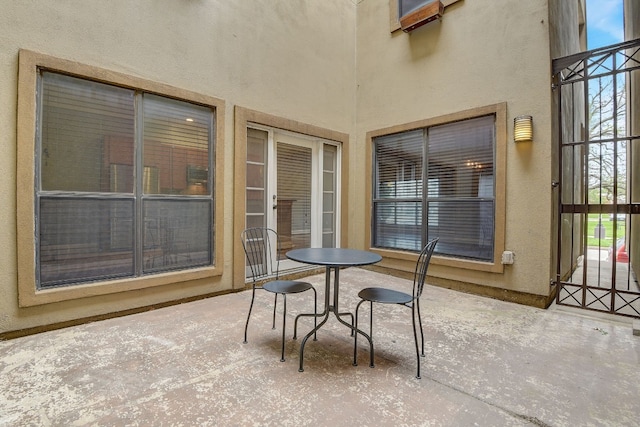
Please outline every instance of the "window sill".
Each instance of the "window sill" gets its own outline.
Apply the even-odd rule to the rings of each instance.
[[[42,290],[27,291],[22,288],[19,294],[19,307],[29,307],[77,299],[125,292],[172,284],[180,283],[222,275],[221,267],[204,267],[195,269],[163,273],[145,277],[119,279],[81,284]]]
[[[500,260],[492,262],[475,261],[473,260],[441,256],[434,254],[431,259],[431,264],[438,265],[460,269],[496,273],[501,275],[504,271],[504,267]],[[385,259],[403,261],[409,261],[413,262],[417,261],[418,253],[391,250],[375,248],[370,248],[370,250],[380,255]]]

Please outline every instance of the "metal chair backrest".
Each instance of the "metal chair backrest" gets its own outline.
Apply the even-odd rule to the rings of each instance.
[[[414,275],[413,295],[414,299],[419,299],[424,288],[425,281],[427,274],[427,272],[431,257],[438,242],[439,238],[434,238],[425,245],[420,254],[416,265],[416,269]]]
[[[247,262],[247,266],[251,269],[252,276],[254,283],[258,280],[269,278],[278,279],[279,273],[279,265],[280,243],[277,233],[272,229],[264,227],[255,227],[245,229],[241,235],[241,239],[245,253]]]

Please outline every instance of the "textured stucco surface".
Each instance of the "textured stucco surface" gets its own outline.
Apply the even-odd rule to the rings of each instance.
[[[506,0],[460,1],[446,8],[441,20],[426,25],[410,33],[381,31],[388,26],[388,0],[368,0],[360,3],[357,10],[357,140],[357,144],[364,144],[366,132],[504,102],[507,104],[505,249],[516,253],[516,262],[502,273],[488,275],[478,271],[450,268],[434,268],[431,273],[443,278],[539,295],[549,295],[549,280],[556,273],[549,268],[552,230],[550,209],[553,198],[551,185],[551,92],[549,40],[548,0],[514,1]],[[513,144],[513,118],[524,113],[534,117],[534,141],[529,144]],[[352,183],[355,204],[364,206],[367,191],[362,180],[355,179]],[[353,225],[349,231],[354,240],[366,230],[364,224]],[[353,177],[361,177],[360,170],[354,170]],[[366,146],[356,146],[356,150],[364,150]],[[363,161],[355,167],[367,167]]]
[[[249,332],[249,344],[242,344],[242,332],[251,293],[244,292],[16,339],[0,343],[0,426],[37,425],[333,425],[394,426],[437,425],[453,426],[596,425],[634,426],[640,424],[640,337],[633,337],[629,320],[609,317],[595,318],[558,309],[542,310],[427,286],[422,302],[426,341],[421,380],[417,381],[408,309],[376,306],[374,322],[376,346],[375,369],[368,366],[368,352],[363,344],[357,368],[351,365],[352,343],[347,330],[332,317],[318,335],[319,342],[308,341],[305,351],[305,372],[298,373],[298,342],[287,338],[286,363],[280,363],[280,330],[270,330],[271,297],[259,293]],[[375,283],[409,291],[412,282],[358,269],[341,271],[341,309],[354,310],[357,290]],[[289,298],[289,338],[296,310],[310,310],[310,294]],[[309,277],[323,301],[324,275]],[[301,332],[310,330],[311,321],[303,320]],[[367,314],[360,321],[368,324]]]
[[[241,283],[232,283],[232,253],[238,234],[232,233],[234,221],[233,199],[235,188],[233,112],[236,105],[350,134],[354,119],[354,94],[355,6],[351,1],[339,0],[308,1],[272,0],[267,1],[115,0],[108,2],[93,0],[72,0],[56,2],[41,0],[22,2],[0,0],[0,172],[4,178],[0,184],[0,219],[3,225],[0,234],[0,332],[13,331],[157,304],[240,287]],[[18,59],[20,48],[27,50],[225,100],[224,137],[216,143],[224,158],[224,192],[215,196],[224,200],[224,208],[216,214],[215,222],[224,224],[224,232],[215,238],[223,241],[223,275],[210,279],[88,298],[29,308],[18,308],[17,238],[16,193],[25,183],[16,182],[17,140]]]
[[[409,34],[389,31],[389,0],[258,1],[233,1],[117,0],[17,1],[0,0],[0,125],[0,172],[5,178],[0,184],[0,219],[5,226],[0,231],[0,333],[32,328],[234,289],[243,285],[232,277],[234,245],[238,245],[234,225],[244,220],[243,212],[234,208],[234,199],[245,190],[234,185],[238,171],[234,169],[234,108],[241,107],[348,135],[349,155],[342,190],[349,199],[348,222],[343,231],[349,247],[368,248],[366,216],[369,212],[367,178],[366,133],[373,130],[499,103],[507,104],[505,248],[517,254],[516,263],[499,274],[436,266],[431,272],[445,279],[542,296],[550,294],[549,279],[554,276],[551,210],[553,195],[550,185],[552,171],[550,61],[550,44],[556,41],[548,16],[556,13],[567,18],[553,21],[565,30],[573,9],[563,1],[482,0],[449,2],[443,19]],[[215,195],[225,203],[214,219],[225,228],[217,238],[223,242],[222,275],[216,278],[72,300],[30,308],[18,307],[18,263],[24,259],[16,253],[17,228],[24,229],[16,219],[16,197],[23,182],[16,182],[17,144],[18,54],[23,49],[225,100],[224,135],[217,143],[223,158],[224,193]],[[512,118],[523,113],[534,116],[535,142],[527,145],[511,144]]]

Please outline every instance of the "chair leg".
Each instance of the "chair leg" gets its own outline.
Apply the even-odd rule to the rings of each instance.
[[[420,357],[418,341],[415,318],[416,316],[415,304],[412,304],[411,309],[412,307],[412,322],[414,338],[417,362],[417,371],[416,378],[420,380]]]
[[[247,333],[249,322],[249,321],[253,306],[255,297],[255,287],[254,285],[252,293],[252,297],[248,314],[245,326],[244,336],[244,340],[243,343],[247,344]]]
[[[373,338],[373,301],[371,301],[370,304],[370,341],[371,345],[370,354],[370,367],[373,368],[374,366],[374,359]]]
[[[370,337],[373,342],[373,301],[371,301],[370,304]]]
[[[283,294],[283,315],[282,330],[281,359],[280,361],[283,362],[285,361],[284,355],[285,349],[285,342],[286,320],[286,309],[287,311],[286,302],[286,294]]]
[[[314,341],[317,341],[317,315],[317,292],[315,288],[312,288],[314,295],[314,328],[315,332],[314,333]]]
[[[276,311],[277,303],[277,299],[278,295],[276,292],[274,299],[273,317],[272,320],[272,329],[275,329]]]
[[[315,331],[315,329],[317,326],[317,291],[313,287],[311,288],[314,294],[314,314],[312,315],[305,313],[298,314],[295,318],[294,325],[294,330],[293,339],[296,340],[297,338],[297,323],[300,317],[313,316],[314,318],[314,337],[314,341],[317,341],[317,331]]]
[[[357,332],[353,335],[355,335],[354,340],[354,355],[353,366],[357,366],[357,340],[358,334]],[[355,327],[357,331],[358,325],[358,319],[359,309],[361,305],[366,300],[361,300],[357,305],[355,313]]]
[[[417,299],[416,302],[418,319],[419,321],[420,330],[421,342],[421,356],[425,358],[424,347],[424,339],[423,326],[421,317],[419,299]]]
[[[359,307],[367,300],[361,300],[357,305],[355,314],[354,327],[355,327],[354,334],[354,357],[353,366],[357,366],[357,345],[358,327]],[[369,337],[370,343],[370,367],[373,368],[374,366],[374,351],[372,333],[372,321],[370,321],[370,333]],[[373,302],[370,302],[370,320],[373,315],[372,308],[373,310]]]

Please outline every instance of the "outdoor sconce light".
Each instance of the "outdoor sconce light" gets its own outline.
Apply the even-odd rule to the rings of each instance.
[[[533,138],[533,127],[532,116],[528,115],[522,115],[514,118],[514,142],[531,142]]]

